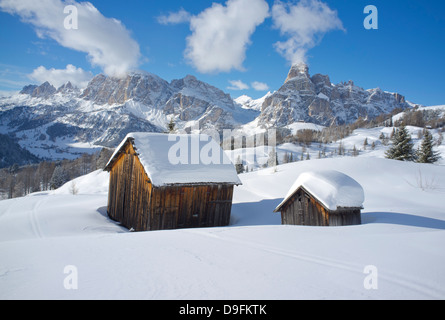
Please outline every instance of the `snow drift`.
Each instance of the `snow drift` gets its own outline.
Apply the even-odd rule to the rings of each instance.
[[[240,175],[243,185],[235,189],[231,225],[227,227],[132,233],[109,220],[106,215],[108,174],[96,172],[76,180],[79,192],[76,196],[69,193],[69,183],[58,190],[0,202],[0,299],[259,299],[445,299],[445,272],[443,266],[445,262],[445,215],[443,198],[445,191],[445,167],[402,162],[368,157],[302,161]],[[362,186],[366,196],[362,216],[363,225],[343,227],[280,226],[280,215],[273,212],[296,180],[304,172],[321,170],[335,170],[348,175]],[[63,283],[69,275],[64,272],[66,266],[74,266],[78,272],[78,289],[67,290]],[[378,287],[368,290],[365,284],[369,274],[365,272],[369,266],[374,266],[378,272]],[[421,189],[422,181],[431,187]]]

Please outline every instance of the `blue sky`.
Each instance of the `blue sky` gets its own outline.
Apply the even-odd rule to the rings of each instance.
[[[83,84],[96,74],[105,73],[112,75],[135,69],[151,72],[169,81],[191,74],[223,90],[235,98],[243,94],[258,98],[282,85],[293,62],[304,60],[309,66],[311,75],[318,73],[329,75],[333,83],[351,80],[357,85],[366,89],[379,87],[383,90],[402,93],[410,101],[426,105],[445,104],[445,1],[319,0],[240,0],[208,1],[200,0],[128,1],[100,0],[90,2],[54,0],[0,0],[0,92],[17,91],[29,83],[40,84],[45,78],[56,85],[67,80]],[[363,12],[366,5],[374,5],[378,10],[378,29],[366,30],[363,23],[368,14]],[[62,12],[68,4],[77,7],[78,29],[68,30],[64,24],[73,11]]]

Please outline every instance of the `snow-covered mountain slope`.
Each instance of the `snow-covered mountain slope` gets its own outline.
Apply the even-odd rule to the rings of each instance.
[[[269,91],[266,95],[258,99],[253,99],[247,95],[243,95],[233,100],[237,103],[240,104],[243,108],[248,109],[255,110],[259,112],[260,112],[265,99],[271,95],[273,94]]]
[[[302,161],[240,175],[243,185],[235,189],[231,223],[228,227],[132,233],[106,218],[108,173],[98,171],[74,180],[80,194],[70,195],[71,181],[58,190],[0,202],[0,299],[188,299],[256,300],[293,299],[445,299],[445,252],[442,247],[445,240],[445,218],[443,206],[445,166],[425,165],[367,157]],[[360,183],[365,193],[364,209],[362,213],[362,225],[345,227],[281,226],[279,213],[272,213],[301,173],[321,169],[336,170],[345,173]],[[434,188],[422,190],[419,183],[419,171],[423,179],[438,178]],[[77,289],[68,290],[72,284],[77,283]],[[371,289],[369,276],[375,276]]]
[[[360,117],[371,118],[390,112],[395,108],[405,109],[414,105],[404,101],[404,97],[396,93],[387,93],[379,89],[365,90],[356,86],[351,82],[333,85],[327,76],[318,74],[310,77],[307,65],[301,64],[292,67],[284,84],[280,89],[257,100],[242,96],[234,100],[228,94],[190,75],[170,82],[148,72],[132,72],[121,78],[108,77],[102,74],[95,76],[83,90],[76,88],[69,82],[57,89],[47,82],[39,86],[33,85],[26,86],[18,95],[0,99],[0,133],[7,134],[16,140],[21,146],[37,156],[48,159],[77,158],[79,154],[102,146],[115,147],[130,132],[165,132],[168,121],[174,120],[177,129],[187,131],[213,129],[220,131],[224,129],[237,129],[242,135],[250,135],[269,128],[287,127],[294,131],[303,122],[323,126],[353,122]]]
[[[292,156],[293,161],[299,161],[309,159],[327,158],[332,159],[337,158],[346,159],[354,156],[353,151],[355,148],[356,156],[370,158],[385,158],[385,152],[392,146],[381,140],[382,133],[388,139],[391,135],[395,127],[377,127],[369,129],[362,128],[354,130],[350,135],[342,139],[325,144],[313,143],[309,145],[290,143],[284,143],[275,147],[271,146],[258,146],[232,150],[227,150],[226,152],[233,163],[237,163],[238,158],[242,161],[243,165],[250,170],[257,170],[267,164],[271,152],[275,149],[277,156],[278,164],[284,163],[286,156],[288,160]],[[422,138],[419,138],[419,132],[422,132],[423,128],[412,126],[406,126],[409,132],[414,146],[414,150],[418,150],[422,142]],[[441,156],[436,165],[445,165],[445,144],[442,142],[440,146],[435,145],[434,150],[438,152]],[[442,134],[440,129],[430,129],[435,141],[439,141]],[[316,126],[310,128],[309,124],[301,124],[304,129],[318,130]],[[342,154],[338,154],[340,149],[342,149]]]
[[[176,80],[169,83],[155,75],[145,72],[129,73],[125,78],[115,78],[99,75],[93,78],[84,90],[79,90],[68,83],[58,89],[46,82],[40,86],[27,86],[18,95],[0,99],[0,133],[8,134],[15,137],[21,145],[39,157],[52,159],[75,158],[86,149],[76,150],[75,146],[81,145],[114,147],[130,132],[163,132],[171,118],[175,121],[177,129],[186,130],[191,127],[198,127],[202,129],[229,129],[253,120],[258,114],[250,110],[245,110],[222,91],[191,76]]]
[[[413,108],[406,111],[403,111],[399,113],[394,115],[392,118],[393,123],[397,123],[396,122],[403,119],[407,114],[407,112],[420,112],[423,114],[423,118],[429,121],[434,120],[442,121],[442,123],[445,123],[444,119],[445,117],[445,105],[438,105],[434,106],[419,106],[413,107]]]
[[[328,126],[334,124],[352,123],[360,117],[371,119],[385,113],[389,113],[396,108],[406,109],[412,106],[403,96],[397,93],[391,93],[385,92],[378,88],[366,90],[357,86],[351,81],[335,85],[331,83],[329,76],[318,74],[311,77],[309,73],[309,69],[306,64],[293,65],[283,86],[273,93],[265,97],[261,105],[261,114],[257,124],[268,127],[272,126],[279,127],[302,121]],[[247,105],[252,104],[256,106],[259,104],[244,98],[240,102],[246,101]]]

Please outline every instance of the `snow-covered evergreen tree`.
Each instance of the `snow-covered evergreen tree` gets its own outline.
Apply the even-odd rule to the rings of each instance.
[[[173,119],[173,117],[171,117],[169,123],[167,123],[167,124],[168,133],[172,133],[170,134],[176,133],[176,125]]]
[[[341,140],[338,146],[338,155],[340,155],[340,156],[345,154],[345,150],[342,142]]]
[[[414,161],[416,158],[416,154],[414,150],[414,145],[411,138],[410,134],[405,126],[401,126],[400,128],[395,131],[393,136],[391,140],[392,140],[392,145],[389,150],[385,152],[386,158],[395,160],[406,161]]]
[[[434,151],[433,147],[434,143],[433,137],[431,133],[427,130],[425,130],[424,137],[424,138],[420,147],[420,148],[417,153],[417,162],[422,163],[433,163],[437,162],[440,158],[440,156],[438,152]]]
[[[273,167],[277,165],[278,165],[278,158],[277,153],[275,147],[273,147],[269,154],[268,163],[268,167]]]
[[[52,176],[50,180],[50,183],[51,189],[56,189],[60,187],[64,184],[69,181],[69,175],[66,169],[61,165],[60,165],[55,168]]]
[[[283,157],[283,164],[289,163],[290,162],[289,155],[286,151]]]
[[[355,144],[352,150],[352,155],[353,157],[357,157],[359,155],[359,151],[356,147]]]
[[[369,145],[367,137],[366,137],[363,144],[364,149],[365,151],[368,145]]]
[[[235,166],[235,167],[237,174],[240,174],[244,172],[244,166],[240,156],[239,155],[236,161]]]

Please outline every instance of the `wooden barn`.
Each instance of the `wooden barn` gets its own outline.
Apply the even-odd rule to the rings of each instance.
[[[105,168],[110,174],[108,201],[108,214],[110,218],[135,231],[143,231],[184,228],[226,226],[230,221],[232,201],[234,186],[241,184],[233,165],[217,143],[207,135],[181,135],[146,133],[129,133],[117,148]]]
[[[326,226],[335,226],[356,225],[361,224],[361,209],[363,209],[364,195],[363,187],[350,177],[340,172],[330,171],[307,172],[300,175],[284,199],[274,212],[281,212],[281,216],[282,224],[291,225]]]

